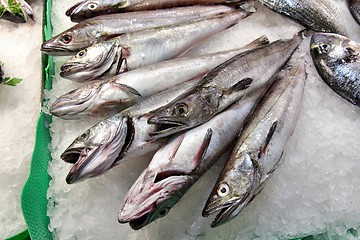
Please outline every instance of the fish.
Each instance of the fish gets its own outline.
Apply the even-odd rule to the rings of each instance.
[[[259,104],[257,108],[247,121],[218,179],[207,201],[203,210],[202,214],[205,218],[215,213],[219,212],[211,224],[211,227],[217,227],[235,218],[255,197],[263,188],[265,184],[270,178],[283,161],[282,155],[287,141],[294,131],[300,112],[305,83],[307,77],[303,57],[296,56],[292,58],[288,64],[276,75],[274,83]]]
[[[93,80],[99,77],[108,77],[116,75],[122,72],[178,57],[180,55],[197,43],[236,24],[239,20],[245,18],[252,13],[243,9],[242,11],[224,14],[190,22],[171,26],[148,29],[132,33],[125,34],[119,37],[106,41],[97,43],[88,48],[82,50],[64,64],[61,68],[60,76],[74,81],[81,82]]]
[[[209,72],[195,88],[190,91],[183,94],[168,104],[151,112],[152,117],[149,120],[149,124],[153,124],[157,126],[156,131],[149,133],[153,139],[165,137],[197,126],[207,121],[233,103],[238,100],[245,97],[253,92],[263,88],[269,84],[272,76],[286,63],[294,51],[302,41],[301,32],[290,39],[282,40],[278,40],[264,46],[238,54]]]
[[[44,53],[51,55],[74,55],[81,50],[91,46],[92,45],[97,42],[105,41],[123,34],[150,28],[172,25],[190,21],[195,19],[199,19],[224,13],[236,11],[234,8],[225,6],[193,6],[187,7],[169,9],[148,11],[144,12],[136,12],[116,14],[100,16],[90,19],[81,22],[61,33],[55,36],[42,44],[41,49]]]
[[[350,39],[340,35],[334,34],[317,33],[312,37],[310,45],[312,58],[315,66],[319,74],[325,83],[336,93],[349,102],[360,108],[360,76],[360,44],[355,42]]]
[[[143,99],[172,87],[188,80],[200,78],[218,65],[239,53],[258,47],[269,44],[269,40],[266,36],[262,36],[241,48],[192,57],[181,58],[170,60],[136,69],[113,77],[105,81],[100,80],[71,91],[58,98],[50,107],[50,113],[63,119],[79,119],[85,117],[108,117],[121,111]]]
[[[295,20],[301,24],[315,31],[337,33],[346,36],[348,35],[345,24],[335,4],[330,0],[259,0],[260,3],[273,10],[277,12],[287,16]]]
[[[358,0],[347,0],[347,3],[350,11],[352,15],[357,22],[358,23],[360,24],[360,1]]]
[[[1,85],[4,81],[4,72],[3,67],[0,61],[0,83]]]
[[[118,218],[120,223],[129,223],[132,228],[136,230],[140,229],[149,224],[157,219],[165,216],[187,191],[226,151],[233,143],[241,129],[246,118],[258,101],[261,95],[260,92],[246,98],[246,100],[235,103],[227,109],[213,118],[208,122],[204,124],[172,138],[156,152],[147,168],[145,169],[130,189],[121,205]]]
[[[71,7],[66,11],[66,15],[74,22],[79,22],[89,18],[92,18],[96,16],[114,13],[121,13],[131,11],[159,10],[159,9],[179,7],[195,5],[213,4],[236,3],[243,1],[244,0],[190,0],[182,0],[178,1],[168,0],[158,0],[156,1],[142,0],[90,0],[85,0],[78,3]]]
[[[22,23],[35,21],[32,8],[31,7],[25,0],[0,0],[0,19],[2,19],[10,21],[16,23]]]
[[[86,179],[98,176],[104,173],[113,167],[131,159],[143,156],[159,148],[167,139],[153,140],[148,139],[149,132],[153,130],[153,126],[147,123],[149,111],[167,103],[182,93],[193,87],[196,83],[189,81],[168,90],[152,96],[144,101],[138,103],[127,109],[96,124],[77,137],[61,155],[60,158],[64,161],[73,164],[66,178],[66,182],[70,184],[86,180]]]

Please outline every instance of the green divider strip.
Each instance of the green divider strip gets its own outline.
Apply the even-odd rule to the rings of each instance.
[[[51,160],[51,153],[49,147],[51,140],[49,125],[52,121],[52,117],[42,112],[41,113],[37,124],[36,135],[36,139],[30,167],[30,173],[28,179],[23,188],[21,199],[21,205],[25,221],[28,227],[27,238],[15,238],[21,235],[14,236],[13,240],[27,239],[38,240],[43,240],[52,239],[52,235],[48,228],[50,220],[47,214],[47,193],[49,182],[51,178],[48,174],[48,164]],[[51,90],[52,86],[52,77],[54,73],[54,68],[53,57],[42,55],[42,71],[43,89]],[[43,23],[43,40],[50,39],[52,34],[51,15],[52,0],[44,0]],[[43,99],[43,107],[46,103],[48,99]],[[20,236],[26,236],[26,231],[25,233]]]
[[[10,238],[6,239],[7,240],[31,240],[28,230],[26,230]]]

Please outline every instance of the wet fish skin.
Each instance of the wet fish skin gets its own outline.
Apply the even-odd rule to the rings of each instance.
[[[73,141],[60,157],[66,162],[74,164],[69,173],[66,179],[67,183],[70,184],[82,181],[88,178],[99,176],[118,164],[137,157],[143,156],[159,148],[164,143],[165,139],[149,141],[149,132],[154,130],[154,126],[147,124],[149,111],[165,104],[173,99],[177,96],[193,87],[194,83],[190,81],[153,96],[129,108],[94,125]]]
[[[56,100],[50,107],[50,113],[64,119],[78,119],[84,117],[107,117],[119,112],[141,100],[159,92],[163,91],[188,80],[200,78],[218,65],[239,53],[264,45],[269,43],[267,36],[263,36],[241,48],[227,51],[203,55],[196,57],[174,59],[156,64],[136,69],[113,77],[105,81],[100,81],[84,86],[65,94]]]
[[[21,12],[22,13],[13,12],[11,9],[12,5],[10,8],[8,0],[0,0],[0,7],[2,7],[4,12],[3,11],[2,15],[0,11],[0,18],[3,19],[16,23],[22,23],[34,21],[33,11],[30,5],[24,0],[13,0],[13,4],[18,7]]]
[[[346,27],[336,6],[331,0],[259,0],[260,3],[279,13],[283,14],[297,21],[301,24],[311,29],[316,31],[337,33],[346,36],[348,35]]]
[[[171,59],[176,57],[183,53],[197,43],[213,35],[234,25],[240,20],[248,16],[253,13],[245,9],[237,12],[223,14],[205,19],[195,20],[191,22],[165,27],[149,29],[123,35],[108,41],[97,43],[81,51],[74,57],[73,57],[62,66],[60,75],[71,80],[80,82],[89,81],[101,76],[113,76],[125,71]]]
[[[261,93],[250,96],[244,101],[235,103],[225,111],[219,114],[208,122],[183,134],[174,137],[157,151],[149,165],[133,185],[126,196],[121,206],[119,214],[119,222],[123,223],[128,222],[133,229],[137,230],[166,215],[169,211],[180,199],[187,191],[212,165],[231,146],[242,126],[245,119],[256,103]]]
[[[149,119],[149,123],[158,126],[157,130],[151,133],[151,138],[161,138],[199,125],[209,120],[216,114],[224,109],[236,101],[253,92],[263,88],[270,83],[271,78],[287,61],[295,49],[298,47],[302,40],[299,34],[291,39],[285,40],[279,40],[262,47],[239,54],[214,69],[207,75],[203,79],[196,87],[187,93],[183,94],[167,105],[155,110],[150,114],[154,115]]]
[[[311,54],[316,68],[319,74],[324,81],[332,90],[345,99],[356,106],[360,107],[360,57],[359,58],[360,50],[360,45],[348,38],[335,34],[318,33],[313,36],[311,40]]]
[[[178,1],[168,0],[153,1],[145,0],[85,0],[78,3],[73,6],[66,11],[66,15],[70,17],[73,22],[79,22],[85,19],[94,17],[100,15],[125,12],[130,11],[136,11],[155,10],[159,9],[179,7],[196,5],[213,4],[232,3],[236,3],[244,0],[195,0],[197,1],[189,0],[182,0]]]
[[[40,49],[45,53],[51,55],[74,55],[79,51],[88,47],[97,42],[107,40],[111,38],[119,36],[125,33],[133,32],[149,28],[165,26],[186,22],[192,20],[216,15],[228,12],[233,12],[234,8],[223,6],[195,6],[191,7],[188,7],[140,12],[135,12],[100,16],[83,21],[43,43]]]
[[[347,1],[349,8],[350,11],[355,20],[360,24],[360,1],[358,0],[347,0]]]
[[[291,59],[289,64],[277,75],[274,83],[246,124],[240,136],[205,205],[202,215],[207,216],[219,212],[211,226],[216,227],[225,223],[236,217],[253,199],[262,189],[267,180],[271,177],[273,173],[282,162],[281,158],[287,141],[294,131],[301,107],[302,99],[306,77],[305,65],[301,57]]]

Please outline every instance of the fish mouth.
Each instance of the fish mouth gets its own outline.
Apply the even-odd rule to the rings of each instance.
[[[66,178],[66,182],[69,184],[82,181],[88,178],[95,177],[104,173],[108,170],[113,167],[116,160],[121,153],[130,144],[129,142],[132,129],[131,128],[131,123],[126,117],[119,120],[112,127],[113,131],[110,132],[110,137],[105,141],[93,146],[83,146],[77,147],[76,145],[65,150],[61,157],[64,161],[74,164]]]
[[[66,9],[65,15],[71,18],[71,20],[73,20],[72,18],[74,14],[75,14],[79,11],[78,8],[82,6],[85,1],[80,1],[82,2],[79,2],[74,5],[67,10]]]
[[[149,133],[150,137],[154,139],[159,138],[165,137],[181,131],[186,129],[190,126],[182,119],[176,119],[168,117],[152,117],[148,119],[148,124],[152,124],[157,125],[157,127],[155,131]]]
[[[130,227],[134,230],[138,230],[147,225],[150,221],[150,214],[148,213],[139,218],[135,220],[129,222]]]
[[[57,56],[65,56],[72,55],[76,54],[76,51],[72,51],[67,48],[63,47],[54,44],[53,45],[51,41],[46,41],[48,42],[44,42],[41,46],[41,51],[46,54]]]
[[[244,203],[247,198],[248,197],[244,197],[240,198],[236,197],[236,198],[231,199],[222,204],[218,204],[218,202],[215,202],[206,206],[205,207],[202,213],[202,216],[207,217],[217,212],[219,212],[211,224],[211,227],[214,228],[219,226],[229,221],[235,217],[245,205]]]
[[[65,78],[73,74],[74,73],[76,73],[87,67],[87,64],[85,63],[73,62],[75,63],[65,63],[65,64],[61,66],[60,71],[61,69],[60,76],[64,78]]]

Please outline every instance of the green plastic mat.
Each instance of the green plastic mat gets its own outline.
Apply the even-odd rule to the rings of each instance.
[[[49,147],[51,140],[49,125],[52,121],[52,117],[42,112],[41,113],[37,123],[36,136],[36,140],[31,163],[29,177],[23,188],[21,199],[21,205],[23,213],[28,229],[21,233],[6,240],[41,240],[54,239],[48,227],[50,220],[47,214],[47,207],[48,203],[47,198],[47,193],[49,182],[51,179],[47,172],[49,163],[52,159]],[[54,66],[53,57],[44,55],[42,57],[42,69],[43,89],[51,90],[52,86],[52,77],[54,74]],[[43,37],[44,40],[49,40],[52,36],[52,29],[51,18],[52,0],[44,0]],[[358,232],[353,229],[349,229],[343,237],[335,237],[328,233],[310,236],[300,236],[294,240],[324,240],[329,239],[346,240],[350,237],[358,238],[359,236]],[[43,99],[43,105],[45,105],[48,99]]]

